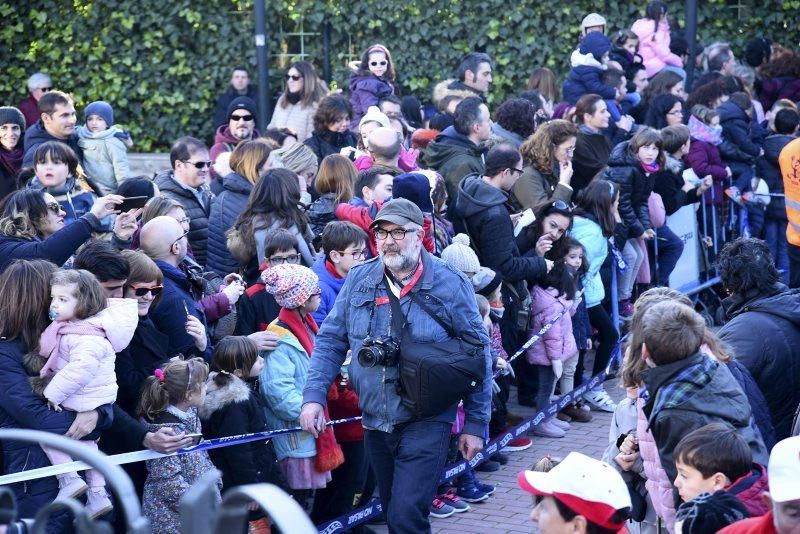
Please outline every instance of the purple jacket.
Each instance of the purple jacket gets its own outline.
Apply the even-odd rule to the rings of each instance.
[[[713,178],[714,202],[715,206],[723,204],[723,188],[722,184],[727,178],[726,166],[721,157],[718,147],[710,143],[693,138],[692,137],[689,154],[684,158],[700,179],[710,174]],[[711,195],[710,192],[705,192],[705,203],[710,204]]]
[[[783,98],[789,99],[795,102],[800,101],[800,79],[788,77],[777,77],[763,80],[760,84],[759,99],[765,111],[769,111],[776,101]]]
[[[353,111],[353,118],[351,124],[351,131],[358,131],[359,123],[362,118],[366,113],[370,106],[377,106],[381,99],[394,93],[394,88],[391,82],[378,77],[372,74],[366,76],[353,72],[350,77],[349,84],[351,95],[350,100]]]
[[[526,350],[526,358],[529,363],[537,365],[550,366],[554,360],[564,361],[575,355],[578,351],[572,329],[573,302],[563,296],[556,298],[556,289],[550,288],[546,290],[539,286],[535,286],[531,292],[531,301],[532,310],[531,325],[528,334],[530,336],[536,333],[556,315],[566,307],[568,311],[543,335],[541,341],[534,344]]]

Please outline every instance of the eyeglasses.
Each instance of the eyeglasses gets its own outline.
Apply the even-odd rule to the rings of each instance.
[[[295,75],[287,74],[286,77],[287,80],[290,80],[297,81],[303,78],[303,76],[299,75]]]
[[[175,244],[180,242],[183,238],[188,236],[189,231],[188,230],[185,232],[179,237],[174,241],[171,243],[171,247],[170,248]]]
[[[336,251],[342,255],[352,255],[354,259],[364,259],[367,257],[368,251],[366,248],[361,250],[349,251]]]
[[[298,264],[300,260],[301,254],[293,254],[295,255],[281,256],[272,256],[268,258],[271,265],[278,265],[287,263],[290,264]]]
[[[568,154],[573,154],[576,148],[576,146],[574,145],[570,147],[563,148],[564,152]],[[557,145],[555,145],[559,150],[561,147]]]
[[[53,89],[51,88],[53,87],[41,87],[37,89],[43,92],[47,92]]]
[[[390,235],[396,241],[403,240],[408,233],[414,233],[418,230],[410,230],[401,228],[395,229],[388,231],[384,229],[380,228],[376,228],[374,231],[375,238],[380,240],[384,240]]]
[[[177,223],[178,222],[182,225],[186,224],[186,225],[190,224],[191,220],[188,216],[186,216],[180,219],[177,219]]]
[[[154,297],[156,297],[161,293],[163,289],[163,285],[158,285],[151,287],[137,287],[131,286],[131,290],[132,288],[136,297],[141,297],[149,293]]]
[[[513,171],[519,174],[523,174],[524,172],[523,170],[518,168],[512,167],[513,168],[508,168],[508,170]]]
[[[243,120],[247,122],[251,121],[254,119],[253,115],[249,114],[245,115],[231,115],[230,120],[233,121],[238,121]]]
[[[557,210],[562,211],[572,212],[572,208],[565,202],[562,200],[557,200],[553,202],[552,201],[551,207]]]
[[[57,202],[53,202],[51,203],[47,203],[46,205],[48,210],[54,214],[58,216],[61,212],[61,207],[59,203]]]
[[[389,63],[386,61],[371,61],[369,64],[374,67],[377,66],[385,66]]]
[[[192,165],[197,169],[199,170],[205,168],[209,168],[213,165],[213,161],[198,161],[180,160],[187,164]]]

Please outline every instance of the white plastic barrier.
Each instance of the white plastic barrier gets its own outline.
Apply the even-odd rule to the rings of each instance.
[[[684,248],[675,268],[669,278],[669,284],[671,288],[683,291],[690,289],[700,283],[699,258],[699,249],[696,211],[699,204],[691,204],[681,208],[673,214],[667,217],[666,224],[684,243]]]

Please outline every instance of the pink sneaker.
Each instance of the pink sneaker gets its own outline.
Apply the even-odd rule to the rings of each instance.
[[[75,473],[71,473],[59,477],[59,491],[56,500],[63,500],[69,498],[75,498],[81,496],[88,490],[88,486],[82,478]]]
[[[108,513],[114,509],[104,487],[99,488],[90,488],[87,494],[87,502],[86,509],[91,519],[95,519]]]

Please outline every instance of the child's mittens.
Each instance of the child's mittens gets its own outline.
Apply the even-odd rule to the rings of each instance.
[[[563,362],[560,360],[554,360],[550,363],[552,364],[552,368],[556,378],[556,380],[560,379],[563,373]]]

